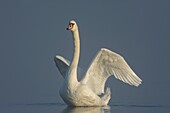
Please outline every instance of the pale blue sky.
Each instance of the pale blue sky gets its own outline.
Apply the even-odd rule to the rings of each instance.
[[[60,87],[63,81],[62,77],[56,68],[53,59],[56,54],[61,55],[71,60],[73,53],[73,42],[70,31],[66,31],[66,28],[70,19],[75,19],[79,25],[81,40],[81,51],[80,66],[86,70],[88,66],[98,50],[102,47],[108,48],[122,55],[137,74],[139,76],[143,79],[143,84],[138,88],[134,88],[119,81],[112,77],[107,83],[107,86],[111,87],[112,97],[110,104],[118,103],[123,104],[170,104],[169,92],[170,83],[169,78],[170,54],[169,50],[170,34],[170,14],[169,0],[114,0],[109,2],[107,1],[86,1],[72,0],[68,1],[44,0],[1,0],[0,3],[0,80],[0,103],[15,103],[54,102],[63,102],[58,93]]]

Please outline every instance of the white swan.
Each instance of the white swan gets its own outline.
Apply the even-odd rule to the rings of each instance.
[[[60,90],[60,95],[66,104],[70,106],[106,106],[108,103],[110,99],[110,90],[108,87],[104,93],[104,88],[106,80],[112,75],[113,75],[118,79],[122,81],[131,85],[138,86],[140,85],[142,81],[132,70],[126,62],[123,57],[107,49],[103,48],[99,51],[83,77],[80,81],[78,81],[77,76],[78,66],[80,51],[80,44],[78,27],[75,21],[71,20],[67,29],[72,31],[74,42],[75,47],[74,50],[74,54],[73,59],[71,63],[67,60],[64,58],[60,56],[56,56],[54,59],[57,67],[64,78],[64,82]]]

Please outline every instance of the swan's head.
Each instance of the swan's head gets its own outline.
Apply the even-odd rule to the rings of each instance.
[[[79,29],[78,28],[78,27],[75,21],[73,20],[72,19],[69,23],[67,30],[71,30],[73,32]]]

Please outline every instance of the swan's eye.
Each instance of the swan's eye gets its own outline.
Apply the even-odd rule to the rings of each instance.
[[[73,23],[68,24],[72,26],[75,24]]]

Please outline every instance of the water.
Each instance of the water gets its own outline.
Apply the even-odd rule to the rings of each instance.
[[[67,105],[59,103],[32,103],[28,104],[7,104],[5,105],[1,104],[0,107],[0,113],[169,113],[170,111],[170,106],[166,105],[122,105],[124,104],[116,105],[112,105],[105,107],[67,107]]]

